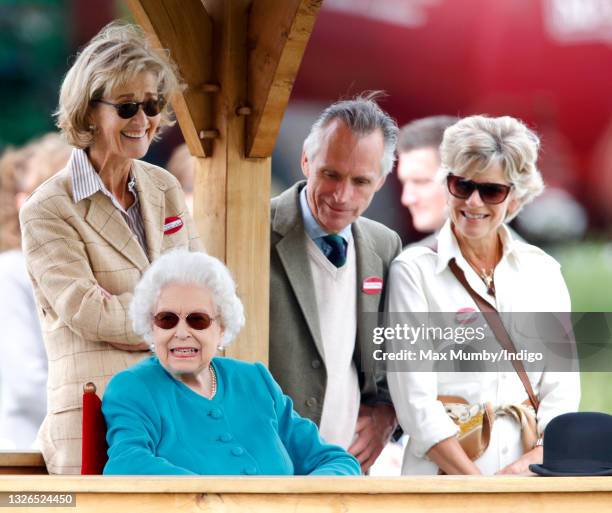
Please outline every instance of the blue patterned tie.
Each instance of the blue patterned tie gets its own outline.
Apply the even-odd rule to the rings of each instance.
[[[342,267],[346,261],[346,248],[344,239],[340,236],[335,234],[324,236],[323,239],[331,248],[331,252],[327,256],[328,260],[338,268]]]

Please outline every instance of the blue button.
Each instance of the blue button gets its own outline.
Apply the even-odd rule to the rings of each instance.
[[[211,409],[208,414],[211,418],[215,419],[219,419],[223,417],[223,413],[220,409],[216,408],[212,409]]]
[[[224,433],[219,436],[218,440],[225,443],[230,442],[232,439],[233,441],[233,436],[229,433]]]
[[[244,453],[244,449],[242,447],[238,446],[232,448],[231,453],[235,456],[240,456]]]
[[[253,475],[257,474],[257,470],[256,467],[252,466],[251,467],[247,467],[242,470],[243,474],[248,475]]]

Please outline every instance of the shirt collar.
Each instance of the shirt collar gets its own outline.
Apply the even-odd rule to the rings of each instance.
[[[83,149],[73,148],[68,166],[71,170],[72,180],[72,193],[74,203],[77,203],[83,199],[87,198],[99,191],[103,192],[107,196],[112,200],[116,207],[123,211],[124,210],[118,203],[114,197],[106,187],[91,163],[87,154]],[[135,197],[137,203],[138,197],[136,190],[136,183],[134,173],[130,170],[130,178],[128,184],[128,189]]]
[[[459,245],[451,228],[451,222],[448,218],[438,235],[438,246],[437,250],[438,258],[436,269],[437,274],[441,273],[447,266],[449,261],[454,258],[462,268],[468,265],[460,250]],[[507,258],[516,262],[518,258],[518,254],[515,241],[510,231],[506,225],[502,224],[499,229],[499,233],[503,248],[502,259]]]
[[[306,192],[307,186],[300,191],[300,203],[303,221],[306,233],[313,240],[327,236],[328,234],[317,222],[313,215],[307,200]],[[351,224],[350,224],[338,233],[348,244],[352,238]]]

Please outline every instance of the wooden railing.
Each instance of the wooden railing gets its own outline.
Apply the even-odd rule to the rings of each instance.
[[[206,512],[240,513],[379,512],[390,513],[487,512],[505,512],[570,513],[612,511],[612,477],[553,478],[531,477],[475,477],[441,476],[387,478],[363,477],[186,477],[54,476],[0,475],[0,505],[6,505],[10,495],[13,501],[40,500],[41,494],[69,494],[75,507],[68,509],[53,509],[58,511],[109,513]]]
[[[40,452],[38,451],[24,451],[20,452],[0,451],[0,475],[5,474],[47,474],[47,472],[44,461]]]

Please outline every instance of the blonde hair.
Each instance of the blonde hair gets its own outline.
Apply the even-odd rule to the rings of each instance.
[[[542,176],[536,166],[540,144],[539,137],[521,121],[508,116],[493,118],[481,115],[464,118],[445,130],[440,150],[441,166],[438,177],[442,182],[450,173],[461,176],[470,176],[486,170],[495,164],[499,164],[507,180],[515,186],[512,193],[519,202],[519,207],[506,217],[507,222],[516,216],[523,206],[542,193],[544,186]]]
[[[112,22],[101,30],[78,55],[74,63],[67,73],[61,86],[58,109],[55,114],[58,126],[70,144],[79,148],[84,149],[91,145],[94,139],[94,133],[90,127],[89,112],[91,101],[100,99],[110,94],[118,87],[128,84],[134,77],[143,72],[154,73],[158,82],[158,94],[167,100],[183,88],[176,66],[171,60],[168,51],[153,48],[138,26],[119,22]],[[175,124],[171,113],[167,104],[161,112],[160,128]]]

